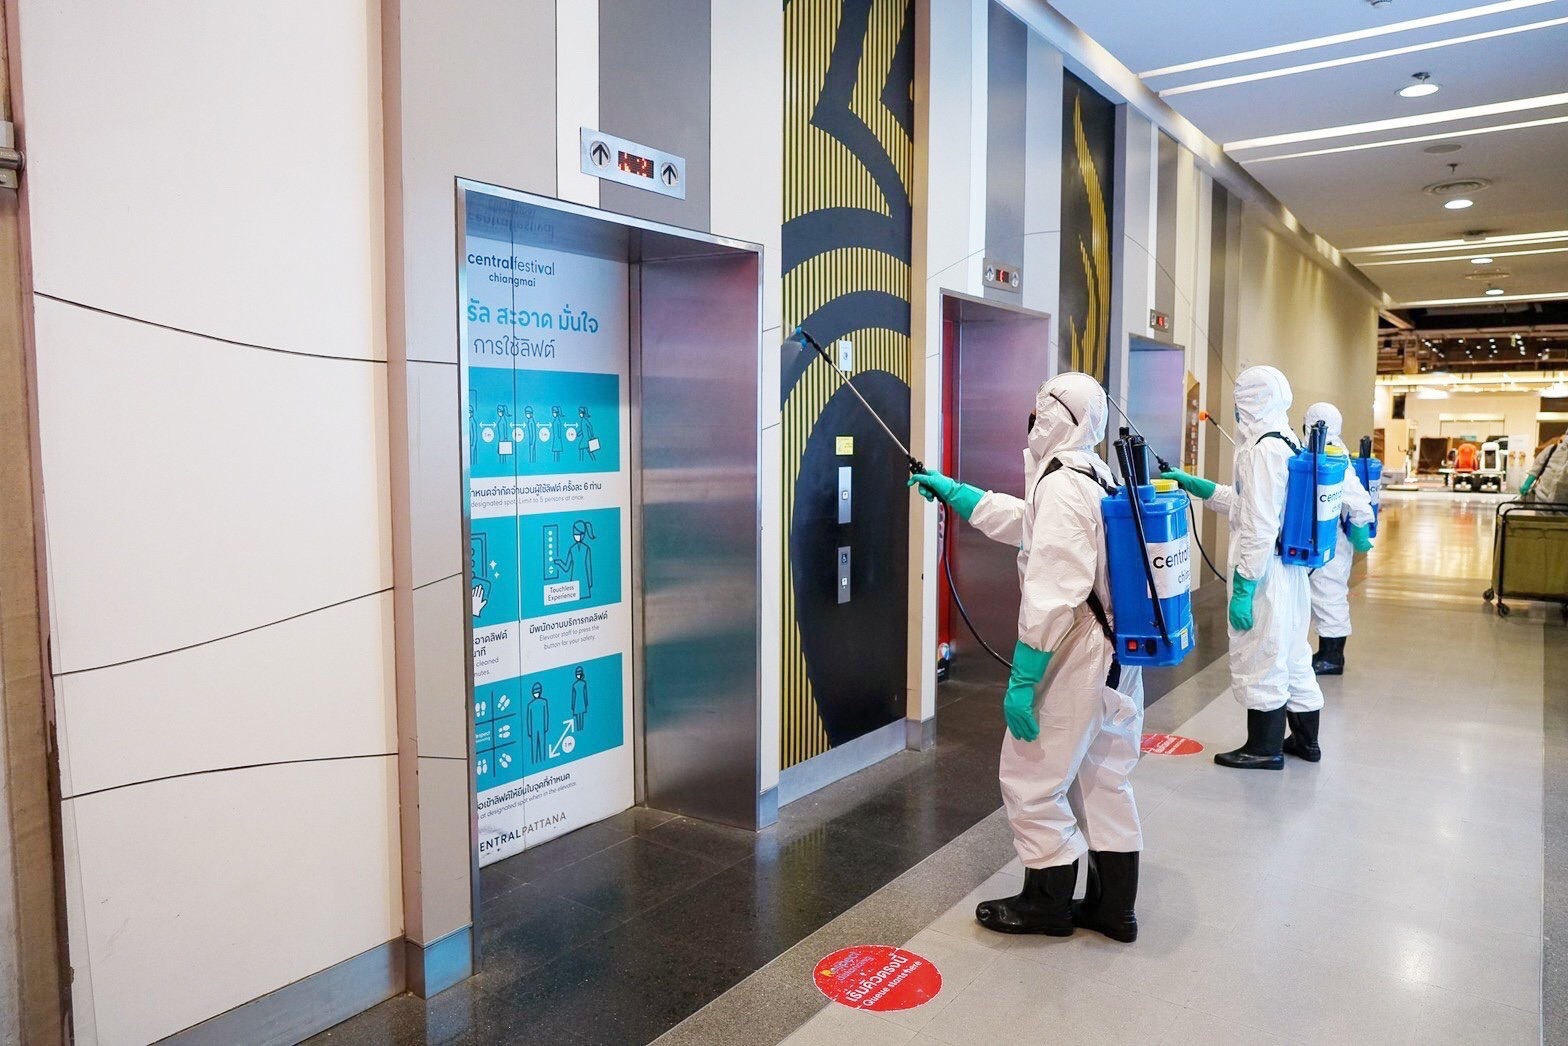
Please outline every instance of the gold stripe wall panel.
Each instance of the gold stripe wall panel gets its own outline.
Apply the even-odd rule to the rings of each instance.
[[[910,379],[908,308],[911,296],[909,196],[912,167],[913,13],[911,0],[788,0],[785,6],[784,255],[783,320],[787,330],[806,321],[819,340],[847,338],[855,344],[853,375],[887,374],[907,386]],[[781,731],[781,767],[787,768],[829,750],[829,738],[813,687],[800,622],[801,608],[789,564],[802,461],[811,435],[839,384],[828,365],[816,360],[784,380],[794,379],[783,404],[784,480],[782,534],[785,554]]]

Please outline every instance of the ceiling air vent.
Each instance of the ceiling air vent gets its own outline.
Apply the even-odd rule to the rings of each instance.
[[[1490,180],[1481,178],[1458,178],[1431,184],[1423,187],[1423,192],[1439,197],[1451,197],[1467,195],[1487,189],[1491,184]]]

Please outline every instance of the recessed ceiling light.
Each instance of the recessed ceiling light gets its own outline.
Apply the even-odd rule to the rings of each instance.
[[[1456,210],[1461,210],[1473,206],[1474,201],[1467,198],[1459,198],[1450,200],[1444,203],[1445,209]]]
[[[1418,72],[1412,76],[1416,82],[1402,88],[1397,92],[1399,96],[1407,98],[1417,98],[1434,94],[1440,89],[1440,85],[1430,81],[1430,74],[1425,72]]]
[[[1472,264],[1481,265],[1490,264],[1495,260],[1491,257],[1485,256],[1471,258],[1470,260]]]
[[[1494,287],[1489,287],[1484,293],[1488,296],[1498,296],[1505,293],[1502,288]]]

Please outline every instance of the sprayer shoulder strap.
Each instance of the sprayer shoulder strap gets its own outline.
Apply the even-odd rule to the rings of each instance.
[[[1301,447],[1288,435],[1278,431],[1270,431],[1259,436],[1254,445],[1260,444],[1263,440],[1271,437],[1279,439],[1284,442],[1290,447],[1293,453],[1300,453]]]
[[[1115,495],[1117,488],[1112,484],[1107,483],[1092,469],[1066,465],[1060,458],[1052,458],[1041,473],[1036,483],[1036,492],[1039,485],[1046,478],[1055,472],[1065,468],[1069,471],[1085,476],[1092,480],[1104,490],[1107,495]]]
[[[1116,643],[1114,630],[1101,600],[1091,587],[1086,603],[1101,629],[1105,637],[1111,644],[1113,656],[1112,676],[1119,677],[1119,666],[1115,662]],[[1036,490],[1046,477],[1063,468],[1087,477],[1094,481],[1109,495],[1115,495],[1117,487],[1107,483],[1097,473],[1090,469],[1065,465],[1059,458],[1053,458],[1045,467],[1036,483]],[[1116,686],[1116,682],[1109,682],[1112,687]]]

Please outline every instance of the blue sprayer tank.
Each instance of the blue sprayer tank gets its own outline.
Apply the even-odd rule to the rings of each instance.
[[[1191,605],[1191,550],[1187,511],[1189,497],[1165,479],[1147,483],[1147,465],[1143,440],[1116,441],[1126,483],[1102,502],[1117,657],[1122,664],[1133,666],[1174,666],[1195,648],[1196,637]],[[1136,514],[1130,499],[1133,491],[1137,492]]]
[[[1342,489],[1350,459],[1337,448],[1326,447],[1326,427],[1320,421],[1310,434],[1307,447],[1300,450],[1290,459],[1286,506],[1278,550],[1285,564],[1313,569],[1323,566],[1334,557],[1342,508]]]
[[[1376,538],[1378,531],[1378,523],[1380,512],[1380,485],[1383,468],[1383,463],[1371,455],[1371,437],[1362,437],[1360,444],[1360,455],[1352,460],[1357,475],[1370,498],[1373,514],[1373,520],[1370,527],[1370,535]]]

